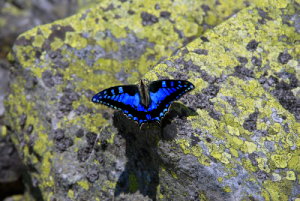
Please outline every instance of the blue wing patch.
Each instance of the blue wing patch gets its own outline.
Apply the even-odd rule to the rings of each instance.
[[[140,102],[140,95],[139,97],[138,87],[135,85],[128,85],[126,86],[118,86],[109,88],[100,92],[93,96],[92,101],[92,102],[96,103],[100,103],[111,107],[120,110],[129,117],[134,119],[135,121],[139,117],[135,114],[138,107],[141,108],[139,104]]]
[[[139,126],[143,123],[155,122],[159,122],[164,116],[167,112],[171,103],[179,98],[184,94],[193,89],[194,89],[194,85],[188,81],[180,80],[162,80],[151,82],[148,86],[147,91],[149,92],[150,100],[148,107],[147,107],[142,104],[140,93],[137,85],[128,85],[112,87],[104,90],[100,92],[93,96],[92,102],[96,103],[100,103],[121,111],[130,118],[138,122]]]
[[[168,111],[170,104],[174,101],[178,99],[184,94],[193,89],[194,89],[194,85],[191,83],[187,81],[181,80],[165,80],[161,81],[155,81],[149,84],[149,91],[151,102],[150,106],[151,105],[155,105],[152,107],[154,109],[150,111],[153,119],[153,121],[157,121],[161,120]]]

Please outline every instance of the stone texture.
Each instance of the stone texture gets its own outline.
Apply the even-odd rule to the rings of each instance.
[[[7,84],[9,76],[9,65],[6,59],[8,53],[17,37],[22,33],[30,29],[39,25],[52,22],[59,19],[64,18],[85,8],[93,5],[98,2],[94,0],[90,1],[82,1],[73,0],[61,1],[45,0],[41,1],[15,0],[5,1],[1,0],[0,3],[0,130],[7,130],[3,121],[4,110],[3,101],[5,93],[7,89]],[[8,135],[4,136],[0,135],[0,195],[0,200],[3,200],[5,196],[7,196],[24,192],[24,188],[21,177],[25,170],[25,168],[21,160],[18,155],[16,150]],[[33,77],[25,75],[26,83],[24,86],[27,89],[32,89],[37,80]],[[32,132],[33,126],[29,124],[28,129],[28,133]],[[27,197],[29,199],[33,198]]]
[[[16,70],[11,73],[10,93],[6,102],[7,113],[6,119],[11,129],[10,133],[25,164],[31,168],[30,173],[34,185],[45,199],[70,200],[279,200],[294,200],[299,198],[299,145],[299,98],[298,27],[297,15],[299,11],[298,2],[286,1],[257,1],[257,5],[244,10],[199,38],[208,25],[218,22],[219,16],[211,14],[211,10],[222,7],[219,1],[209,6],[197,1],[190,3],[165,1],[139,4],[126,1],[104,1],[92,9],[58,22],[38,27],[20,36],[13,47],[10,60]],[[166,78],[187,79],[196,85],[196,90],[174,103],[161,124],[145,124],[142,128],[119,112],[93,104],[90,100],[92,94],[110,86],[135,82],[143,74],[147,81]],[[177,49],[171,58],[171,52]],[[156,63],[161,62],[151,69]]]
[[[2,126],[0,132],[0,183],[6,183],[13,182],[19,179],[19,178],[23,173],[25,169],[24,165],[21,163],[17,152],[7,133],[6,127]],[[3,119],[0,120],[3,121]]]
[[[59,19],[67,17],[81,10],[83,10],[96,4],[100,1],[98,0],[87,0],[83,1],[73,0],[67,0],[63,1],[53,0],[33,1],[27,0],[11,0],[9,1],[0,1],[0,58],[5,59],[7,54],[15,40],[20,34],[30,29],[39,25],[49,23]]]

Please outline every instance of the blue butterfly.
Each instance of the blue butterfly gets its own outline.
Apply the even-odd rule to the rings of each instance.
[[[161,80],[152,82],[147,86],[142,79],[139,85],[131,85],[117,86],[106,89],[100,92],[93,96],[92,102],[96,103],[100,103],[122,111],[126,116],[134,120],[141,126],[142,123],[158,122],[162,119],[167,112],[169,107],[172,102],[194,88],[193,84],[187,81],[181,80]]]

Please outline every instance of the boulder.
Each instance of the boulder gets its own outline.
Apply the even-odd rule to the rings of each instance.
[[[199,1],[180,2],[164,1],[160,3],[119,1],[103,1],[93,8],[63,20],[37,27],[21,35],[16,41],[9,58],[13,66],[10,79],[10,94],[6,100],[6,120],[9,127],[8,131],[24,162],[30,169],[30,175],[33,185],[45,200],[232,200],[299,200],[300,189],[299,180],[300,125],[299,68],[298,60],[299,50],[299,4],[294,1],[271,1],[263,0],[245,9],[203,35],[204,24],[218,22],[218,17],[210,14],[210,10]],[[135,83],[142,76],[148,82],[160,79],[187,79],[196,86],[195,90],[173,103],[168,113],[161,123],[145,124],[141,127],[120,112],[92,103],[90,99],[93,94],[110,86]],[[213,10],[222,7],[216,4]]]

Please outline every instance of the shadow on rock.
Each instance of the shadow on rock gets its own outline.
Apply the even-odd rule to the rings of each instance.
[[[195,112],[188,108],[184,107],[178,103],[173,103],[170,110],[161,122],[161,125],[157,123],[143,124],[140,129],[138,124],[118,111],[114,113],[113,125],[117,128],[119,133],[126,141],[126,156],[128,160],[125,166],[125,169],[119,177],[115,190],[115,196],[118,197],[126,198],[128,194],[134,194],[138,192],[144,196],[156,201],[157,187],[159,184],[159,172],[161,160],[157,150],[160,140],[166,141],[170,141],[176,138],[177,134],[176,118],[179,118],[184,121],[188,115],[195,115]]]

